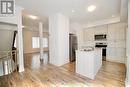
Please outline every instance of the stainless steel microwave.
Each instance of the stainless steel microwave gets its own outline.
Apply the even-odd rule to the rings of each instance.
[[[107,35],[105,34],[101,34],[93,36],[95,37],[95,40],[107,40]]]

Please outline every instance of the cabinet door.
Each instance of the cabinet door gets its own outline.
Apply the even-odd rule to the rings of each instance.
[[[111,47],[109,48],[113,47],[116,47],[116,41],[107,41],[108,45],[107,43],[107,47]]]
[[[112,60],[116,58],[116,49],[112,47],[108,47],[107,50],[107,58],[108,60]]]
[[[126,53],[126,49],[124,48],[116,48],[116,57],[120,59],[118,60],[124,61],[124,60]]]
[[[119,48],[126,48],[126,41],[124,40],[119,40],[121,41],[116,41],[116,46],[114,47]]]
[[[126,28],[124,23],[117,23],[119,24],[114,24],[108,25],[108,40],[124,40],[126,37]]]
[[[86,29],[84,33],[84,38],[85,42],[90,41],[94,41],[94,30],[92,29]]]
[[[109,41],[116,40],[116,26],[113,24],[109,25],[108,26],[108,34],[107,38]]]
[[[117,31],[116,36],[116,40],[122,40],[126,39],[126,33],[125,24],[121,23],[123,24],[118,24],[118,26],[116,28],[116,33]]]
[[[104,25],[96,27],[94,29],[94,34],[107,34],[107,25]]]
[[[119,41],[107,41],[108,43],[107,47],[111,47],[120,48],[126,48],[126,45],[125,40],[121,40]]]
[[[124,63],[126,57],[125,52],[126,54],[125,49],[126,48],[112,48],[114,47],[110,48],[108,46],[107,51],[107,58],[105,59],[115,62],[119,62]]]

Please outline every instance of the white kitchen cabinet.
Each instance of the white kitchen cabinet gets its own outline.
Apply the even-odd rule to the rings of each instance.
[[[119,48],[121,47],[117,48],[116,49],[116,57],[121,59],[118,60],[120,60],[125,57],[126,53],[126,49],[124,48]],[[123,59],[122,61],[124,61]]]
[[[84,46],[95,46],[95,43],[101,42],[103,41],[95,41],[94,39],[94,35],[103,34],[107,34],[107,41],[104,41],[108,44],[107,47],[107,60],[109,60],[115,62],[122,62],[123,64],[125,57],[126,59],[126,51],[125,53],[126,47],[126,24],[124,23],[113,23],[115,24],[110,24],[106,25],[98,26],[84,30],[84,44],[85,42]]]
[[[116,59],[116,49],[112,47],[107,47],[107,55],[106,59],[109,60],[114,60],[115,57]]]
[[[107,55],[106,60],[116,62],[124,63],[125,61],[125,56],[126,58],[125,53],[126,53],[125,50],[127,49],[123,48],[119,48],[111,47],[107,47]]]
[[[108,44],[107,47],[111,47],[120,48],[126,48],[126,44],[125,40],[115,41],[117,40],[113,41],[107,41]]]
[[[117,31],[116,36],[116,40],[122,40],[126,39],[126,29],[124,25],[125,24],[121,24],[117,26],[116,33]]]
[[[91,79],[95,79],[97,73],[100,69],[102,65],[102,49],[100,48],[95,48],[94,50],[90,51],[86,51],[76,50],[76,73],[77,73]]]
[[[102,34],[107,34],[107,25],[104,25],[100,26],[94,28],[94,33],[95,35]]]
[[[107,39],[108,41],[112,41],[113,39],[113,41],[116,40],[116,26],[112,24],[110,25],[108,25],[108,30]]]
[[[85,42],[90,41],[94,41],[94,29],[92,28],[90,29],[88,29],[84,30],[84,40]]]
[[[116,41],[115,46],[117,48],[126,48],[126,40],[119,40],[121,41]]]
[[[108,25],[108,35],[107,40],[108,40],[107,55],[107,59],[108,61],[119,62],[124,63],[125,62],[126,52],[125,53],[126,47],[126,30],[125,23],[118,23],[116,24],[112,24]]]
[[[125,23],[118,23],[116,24],[112,24],[108,25],[108,38],[107,36],[108,40],[112,41],[113,40],[122,40],[126,39],[126,30]]]
[[[116,41],[107,41],[107,47],[116,47]]]
[[[84,29],[84,40],[85,42],[90,41],[94,41],[94,35],[99,34],[107,34],[107,25],[102,25],[104,26],[100,26],[86,29],[85,31]]]

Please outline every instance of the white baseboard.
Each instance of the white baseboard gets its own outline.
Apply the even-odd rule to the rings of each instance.
[[[130,83],[129,85],[127,81],[125,83],[125,87],[130,87]]]
[[[114,62],[121,63],[125,64],[125,61],[117,60],[110,59],[106,59],[106,61]]]
[[[20,68],[19,67],[19,72],[24,72],[24,67]]]

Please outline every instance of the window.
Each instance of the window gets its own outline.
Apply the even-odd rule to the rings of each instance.
[[[40,48],[40,44],[39,46],[40,42],[40,37],[32,37],[32,47],[35,48]],[[48,38],[44,38],[42,39],[43,43],[43,48],[47,48],[48,46]]]
[[[39,37],[32,37],[32,47],[35,48],[39,48],[40,47],[39,44]]]
[[[47,48],[48,46],[48,38],[43,38],[43,48]]]

